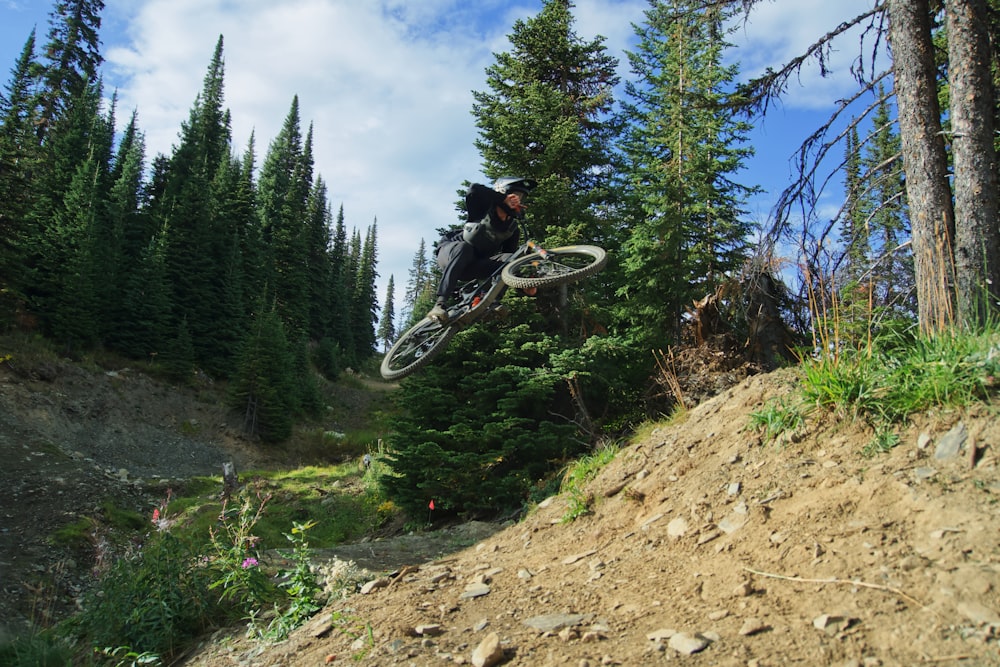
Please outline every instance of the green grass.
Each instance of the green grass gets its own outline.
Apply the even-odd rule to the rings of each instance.
[[[0,640],[0,663],[6,667],[70,667],[74,664],[72,647],[51,632],[40,631],[26,634],[12,639]]]
[[[1000,389],[1000,324],[993,323],[980,332],[971,333],[954,331],[928,336],[907,337],[896,335],[875,341],[871,348],[855,351],[848,350],[804,360],[801,365],[802,380],[799,394],[789,400],[777,399],[750,416],[750,427],[771,439],[801,427],[810,410],[819,409],[850,417],[870,425],[876,433],[862,452],[868,457],[891,450],[899,441],[894,429],[914,415],[935,408],[958,409],[993,400]]]
[[[804,410],[800,404],[792,402],[787,402],[782,398],[770,400],[761,410],[750,413],[750,428],[761,433],[765,440],[772,440],[786,433],[791,433],[802,427],[805,422]]]
[[[333,546],[374,531],[385,517],[376,488],[368,484],[356,461],[334,466],[310,466],[286,470],[249,472],[241,475],[241,487],[229,499],[221,500],[222,477],[198,477],[167,491],[156,509],[142,518],[105,507],[105,520],[134,537],[131,544],[100,577],[100,594],[89,597],[83,612],[66,625],[79,628],[79,636],[88,642],[130,655],[170,657],[212,625],[249,618],[253,627],[264,636],[279,638],[319,610],[318,587],[308,567],[309,550]],[[67,529],[67,536],[88,534],[89,523]],[[278,613],[273,619],[268,615],[272,606]]]
[[[805,363],[802,393],[806,403],[852,415],[875,425],[903,423],[909,416],[934,407],[960,408],[991,399],[1000,387],[1000,330],[992,328],[980,334],[946,333],[931,337],[920,337],[907,344],[842,356],[835,360],[829,357]]]
[[[564,475],[560,491],[567,494],[569,505],[567,511],[562,518],[563,523],[569,522],[591,512],[592,497],[584,491],[585,484],[597,476],[601,469],[617,456],[619,446],[609,444],[598,449],[592,454],[583,456],[568,466]]]
[[[250,471],[240,475],[241,482],[252,485],[261,497],[270,497],[255,530],[263,549],[283,548],[287,545],[285,535],[294,523],[316,522],[310,533],[310,544],[316,548],[325,548],[361,537],[379,524],[377,505],[370,497],[374,490],[361,482],[361,472],[355,462],[334,466],[313,466],[281,471]],[[222,477],[200,477],[192,480],[172,494],[166,508],[165,517],[172,522],[171,530],[187,536],[196,541],[206,541],[223,508],[219,494],[222,488]]]

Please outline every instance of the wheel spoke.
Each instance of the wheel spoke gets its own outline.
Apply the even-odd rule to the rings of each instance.
[[[409,374],[426,363],[443,348],[454,333],[453,329],[428,320],[417,325],[402,336],[386,355],[382,362],[381,373],[386,379],[397,379]]]

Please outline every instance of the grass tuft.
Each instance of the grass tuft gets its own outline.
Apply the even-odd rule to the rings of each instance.
[[[565,523],[571,522],[583,515],[590,513],[593,500],[591,496],[585,492],[584,487],[587,482],[596,477],[600,470],[616,456],[619,450],[617,445],[608,444],[598,449],[592,454],[584,456],[569,465],[564,476],[560,491],[569,494],[569,506],[561,521]]]

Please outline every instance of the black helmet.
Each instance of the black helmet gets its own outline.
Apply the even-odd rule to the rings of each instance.
[[[508,177],[500,177],[494,182],[493,189],[498,192],[505,195],[515,192],[522,192],[527,193],[536,187],[537,183],[534,179],[529,179],[517,177]]]

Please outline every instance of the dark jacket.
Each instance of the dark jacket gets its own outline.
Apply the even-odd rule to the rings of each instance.
[[[485,256],[513,252],[519,245],[519,227],[515,216],[509,215],[507,220],[501,220],[497,212],[498,205],[505,209],[504,203],[505,196],[489,187],[481,184],[472,184],[466,195],[466,203],[467,221],[461,229],[448,233],[444,240],[462,240],[475,248],[478,256]]]

